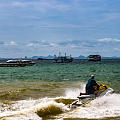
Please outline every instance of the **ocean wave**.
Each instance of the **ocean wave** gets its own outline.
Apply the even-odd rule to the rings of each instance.
[[[59,97],[47,98],[49,97],[37,99],[31,99],[15,101],[0,101],[0,119],[3,120],[31,120],[29,119],[36,120],[41,120],[44,118],[49,118],[61,120],[64,118],[70,118],[68,119],[76,118],[93,119],[97,118],[116,117],[120,116],[120,94],[112,93],[114,94],[108,94],[104,96],[100,97],[97,98],[86,105],[82,106],[72,110],[69,107],[69,106],[72,102],[76,100],[77,96],[78,96],[80,91],[84,91],[84,88],[85,84],[81,85],[80,89],[76,88],[72,88],[66,89],[65,94],[64,96]]]
[[[109,95],[102,96],[104,97],[99,97],[96,99],[92,101],[88,104],[77,108],[76,109],[62,115],[61,114],[61,119],[64,115],[65,118],[80,118],[93,119],[97,119],[95,118],[99,119],[109,117],[107,118],[112,117],[120,117],[120,94],[114,94],[116,93]]]
[[[28,100],[24,100],[18,101],[14,103],[8,104],[3,102],[3,104],[1,101],[0,108],[1,108],[0,111],[1,112],[0,117],[1,120],[3,119],[7,119],[6,120],[10,118],[11,120],[13,116],[14,120],[17,116],[17,120],[21,120],[24,116],[25,118],[23,119],[26,120],[31,118],[28,115],[28,114],[33,114],[33,116],[34,117],[36,113],[36,116],[42,118],[40,117],[45,117],[49,115],[54,115],[59,114],[63,112],[68,110],[67,105],[66,107],[63,103],[59,103],[55,102],[55,99],[51,98],[42,98],[44,99],[32,100],[33,99]],[[26,117],[27,115],[28,117],[27,119]],[[40,119],[35,119],[38,120]],[[29,115],[31,116],[32,116],[32,115]],[[32,119],[34,120],[34,118]]]

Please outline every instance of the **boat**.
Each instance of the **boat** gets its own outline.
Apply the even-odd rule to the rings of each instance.
[[[114,90],[108,86],[104,85],[105,84],[100,84],[99,87],[99,89],[95,91],[95,94],[80,93],[80,95],[78,96],[76,101],[75,101],[69,106],[71,109],[79,107],[79,106],[83,106],[89,103],[93,100],[97,98],[98,97],[99,97],[110,94],[114,93]]]
[[[36,63],[30,60],[21,60],[21,63],[27,66],[31,66],[35,64]]]
[[[89,55],[88,57],[88,61],[101,61],[101,56],[99,55]]]
[[[59,52],[59,54],[58,58],[55,54],[54,57],[54,63],[69,63],[73,61],[73,57],[72,59],[71,54],[70,56],[66,56],[66,54],[65,52],[65,56],[61,56]]]
[[[30,60],[7,60],[6,62],[0,63],[0,67],[19,67],[30,66],[35,64],[36,63]]]

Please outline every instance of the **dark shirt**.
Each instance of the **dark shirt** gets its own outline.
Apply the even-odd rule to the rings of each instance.
[[[90,94],[94,94],[95,88],[92,86],[97,86],[97,85],[96,81],[92,78],[91,77],[88,81],[87,85],[86,86],[86,93]]]
[[[96,86],[97,85],[96,81],[92,78],[91,77],[88,81],[88,86]]]

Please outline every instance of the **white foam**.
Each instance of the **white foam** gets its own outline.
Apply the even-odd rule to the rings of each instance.
[[[120,94],[113,94],[105,96],[104,96],[96,99],[94,100],[89,104],[85,107],[79,107],[71,112],[69,112],[66,114],[64,114],[64,117],[71,118],[100,118],[109,117],[113,117],[120,116]]]
[[[62,103],[57,103],[53,100],[60,98],[68,98],[72,99],[77,97],[78,96],[80,92],[84,92],[85,90],[85,83],[83,86],[82,84],[80,88],[76,88],[66,89],[64,97],[50,98],[46,98],[34,100],[30,99],[28,100],[24,100],[18,101],[13,104],[3,106],[1,102],[0,107],[0,118],[5,116],[6,120],[28,120],[30,119],[35,120],[39,120],[43,119],[39,117],[35,112],[50,105],[54,105],[58,107],[62,108],[63,112],[66,111],[65,113],[61,115],[63,119],[64,118],[66,117],[69,118],[98,118],[109,117],[120,116],[120,94],[108,94],[102,97],[100,97],[92,101],[85,107],[79,107],[74,110],[70,111],[69,112],[69,108]],[[10,116],[12,115],[13,117]]]
[[[79,86],[81,87],[79,88],[70,88],[66,89],[65,93],[65,97],[68,98],[75,99],[79,96],[80,92],[85,92],[85,84],[83,84]]]
[[[42,120],[42,118],[40,118],[37,114],[33,113],[31,114],[29,113],[25,115],[24,113],[24,115],[22,114],[12,116],[6,117],[5,116],[5,120]]]
[[[57,103],[53,100],[55,99],[49,98],[42,98],[44,99],[32,100],[33,99],[27,100],[23,100],[19,101],[14,104],[10,105],[12,106],[7,106],[4,108],[5,109],[1,111],[0,118],[4,117],[7,118],[11,118],[12,120],[12,117],[9,116],[15,116],[13,117],[15,119],[17,116],[17,120],[23,120],[21,119],[27,120],[29,118],[30,120],[33,114],[33,119],[35,116],[35,118],[39,117],[40,118],[35,120],[37,120],[41,119],[38,115],[37,117],[37,113],[36,115],[35,112],[41,109],[51,105],[54,105],[58,107],[62,108],[63,111],[69,110],[68,109],[64,104],[60,103]]]

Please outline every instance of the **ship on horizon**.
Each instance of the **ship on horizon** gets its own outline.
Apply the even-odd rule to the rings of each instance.
[[[30,60],[7,60],[6,62],[0,63],[0,67],[18,67],[31,66],[35,64],[36,63]]]
[[[71,55],[69,56],[68,57],[65,52],[65,57],[64,55],[63,57],[59,51],[59,56],[54,55],[54,63],[69,63],[73,61],[73,57],[72,59]]]

